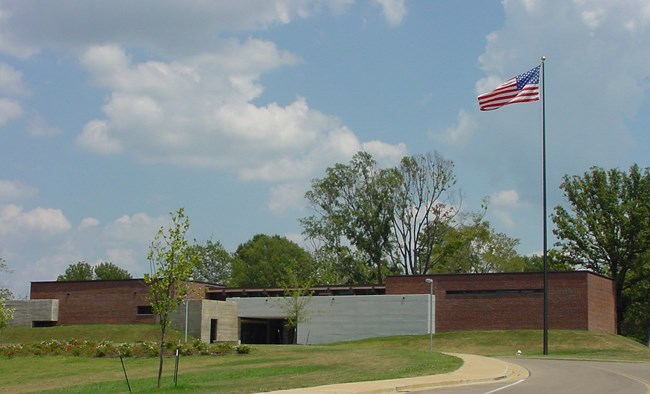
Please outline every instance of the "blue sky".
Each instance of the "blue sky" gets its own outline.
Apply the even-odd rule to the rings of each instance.
[[[564,202],[559,187],[563,174],[581,174],[592,166],[627,169],[633,162],[647,168],[650,143],[650,6],[642,0],[408,1],[239,1],[235,2],[173,1],[0,1],[0,255],[14,272],[0,275],[0,284],[26,297],[30,281],[55,280],[71,263],[110,261],[139,276],[148,271],[147,248],[157,229],[168,222],[169,212],[183,206],[191,220],[191,237],[203,241],[212,237],[231,251],[257,233],[278,234],[300,242],[299,218],[310,214],[303,197],[311,179],[323,176],[325,168],[350,159],[357,150],[368,150],[382,165],[395,165],[402,156],[437,151],[454,162],[459,188],[464,193],[463,209],[476,210],[485,196],[491,199],[487,217],[495,229],[520,240],[520,254],[539,253],[542,249],[540,103],[518,104],[487,113],[478,112],[476,96],[539,64],[540,55],[546,55],[548,207]]]

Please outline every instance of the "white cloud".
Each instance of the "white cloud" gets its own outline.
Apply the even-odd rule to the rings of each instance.
[[[379,162],[383,162],[387,165],[394,165],[400,161],[407,153],[406,145],[402,143],[396,144],[390,144],[376,140],[362,143],[362,150],[371,154]]]
[[[397,26],[401,24],[403,20],[407,13],[405,2],[405,0],[374,0],[382,9],[385,17],[390,26]]]
[[[26,185],[18,181],[0,180],[0,200],[16,200],[36,195],[38,193],[38,189],[28,185]]]
[[[9,99],[4,98],[0,98],[0,127],[15,119],[20,118],[24,112],[21,106],[17,101]]]
[[[440,134],[434,134],[432,135],[434,139],[448,145],[462,146],[466,144],[471,138],[478,126],[476,120],[473,116],[463,109],[461,109],[458,114],[458,122],[456,126],[448,128]]]
[[[215,37],[219,30],[231,32],[264,29],[270,26],[289,23],[296,18],[305,18],[320,8],[321,1],[295,0],[272,0],[262,1],[248,0],[207,2],[200,0],[188,0],[181,2],[165,0],[156,2],[119,0],[111,2],[92,0],[80,2],[73,0],[62,0],[55,3],[38,4],[38,12],[34,12],[33,5],[28,2],[3,3],[0,13],[0,21],[3,27],[0,37],[0,52],[24,58],[37,53],[40,48],[47,47],[58,49],[79,49],[98,43],[123,42],[127,45],[141,47],[164,53],[189,53],[212,44],[211,37]],[[170,28],[170,18],[173,18],[173,28]]]
[[[22,206],[10,204],[8,205],[0,205],[0,234],[5,235],[12,235],[26,232],[40,234],[54,234],[66,232],[71,228],[71,225],[64,215],[62,211],[58,209],[44,208],[39,207],[28,211],[24,211]]]
[[[268,206],[271,212],[278,215],[290,209],[295,209],[296,206],[300,206],[304,201],[304,195],[306,191],[306,185],[296,184],[284,184],[271,187],[271,197]]]
[[[121,141],[112,137],[109,133],[106,121],[96,120],[87,123],[84,127],[82,133],[76,137],[76,146],[83,150],[100,155],[111,155],[121,153],[123,150]]]
[[[16,70],[12,67],[4,63],[0,63],[0,96],[5,96],[0,98],[0,128],[14,119],[20,118],[24,114],[24,110],[21,104],[13,98],[7,97],[26,96],[29,92],[24,85],[22,79],[22,73]],[[3,17],[1,10],[0,12],[0,24]]]
[[[533,0],[524,1],[503,1],[505,20],[502,28],[487,34],[485,51],[479,56],[478,63],[485,75],[474,84],[476,95],[492,90],[504,81],[539,64],[541,55],[547,55],[545,66],[546,88],[546,130],[548,201],[550,207],[559,204],[562,198],[559,187],[563,174],[578,174],[593,165],[627,167],[633,159],[629,154],[635,147],[635,141],[646,137],[634,135],[628,124],[644,103],[650,77],[650,54],[647,38],[650,33],[647,1],[630,0],[613,2],[604,0],[578,0],[567,2],[554,2],[554,7],[548,7],[545,2]],[[541,167],[541,124],[540,103],[519,104],[481,114],[473,96],[471,109],[459,111],[457,124],[433,136],[436,140],[445,144],[447,153],[465,172],[462,182],[492,194],[493,190],[516,189],[521,201],[540,201]],[[519,218],[503,209],[495,214],[503,225],[516,225]]]
[[[22,73],[10,66],[5,63],[0,63],[0,91],[3,95],[16,96],[24,96],[29,94],[28,89],[24,85],[22,79]]]
[[[132,248],[115,248],[106,250],[106,261],[112,262],[121,268],[125,269],[130,272],[133,277],[141,277],[144,272],[142,263],[144,259],[143,256],[139,255],[138,251]]]
[[[159,228],[168,225],[169,220],[167,216],[152,216],[142,213],[121,216],[102,225],[99,219],[92,217],[85,217],[77,227],[73,229],[61,210],[38,208],[28,211],[17,205],[0,205],[0,254],[14,271],[14,291],[18,294],[27,293],[28,289],[22,287],[31,281],[46,280],[55,280],[58,274],[62,274],[68,265],[82,260],[91,263],[109,261],[127,270],[135,277],[142,277],[143,273],[149,271],[146,257],[149,245]]]
[[[83,230],[96,227],[99,226],[100,222],[98,219],[91,217],[87,217],[82,220],[78,227],[79,230]]]
[[[513,189],[509,189],[496,192],[490,196],[490,201],[491,205],[490,209],[491,213],[501,224],[507,228],[514,228],[516,223],[515,216],[516,214],[530,208],[530,204],[522,202],[520,199],[519,193]]]
[[[106,155],[127,152],[147,162],[166,162],[185,167],[213,168],[235,171],[242,180],[286,181],[304,180],[337,159],[348,160],[358,149],[368,149],[381,156],[393,157],[406,151],[403,145],[390,145],[377,140],[361,144],[350,130],[341,125],[339,120],[310,108],[305,98],[299,97],[285,106],[274,103],[259,106],[252,102],[264,91],[258,80],[262,73],[281,66],[295,64],[299,59],[293,55],[279,51],[272,43],[250,39],[244,42],[225,41],[220,49],[223,53],[203,53],[167,63],[156,61],[134,62],[121,48],[114,46],[92,47],[80,58],[96,83],[113,91],[103,110],[107,118],[88,122],[76,142],[79,147],[90,152]]]
[[[125,241],[146,244],[150,243],[161,226],[167,224],[168,219],[165,217],[152,217],[144,213],[138,213],[133,215],[123,215],[107,225],[103,230],[103,236],[105,236],[107,241],[115,242],[113,241],[121,242]]]
[[[27,127],[27,131],[30,135],[39,137],[55,135],[61,131],[58,128],[48,125],[41,115],[37,113],[29,113],[29,123]]]

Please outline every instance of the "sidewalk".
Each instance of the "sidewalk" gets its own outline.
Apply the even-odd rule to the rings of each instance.
[[[408,392],[417,391],[435,387],[483,383],[498,381],[505,382],[514,381],[527,378],[529,374],[525,368],[493,358],[473,355],[459,354],[451,354],[464,360],[463,366],[456,371],[446,374],[387,380],[338,384],[306,388],[276,391],[271,393],[279,394],[300,393],[315,394],[322,393],[351,394],[355,393],[374,394]]]

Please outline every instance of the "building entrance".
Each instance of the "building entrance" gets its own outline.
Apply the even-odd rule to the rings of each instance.
[[[290,344],[294,343],[293,330],[285,328],[286,319],[274,319],[252,318],[241,318],[240,323],[241,333],[240,337],[243,344]]]

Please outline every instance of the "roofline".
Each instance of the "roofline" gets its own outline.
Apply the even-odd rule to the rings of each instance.
[[[415,277],[427,278],[434,277],[468,276],[486,276],[509,275],[542,275],[543,271],[524,271],[526,272],[517,271],[515,272],[503,272],[481,273],[439,273],[429,274],[407,275],[387,275],[386,278]],[[588,270],[583,269],[581,270],[551,271],[548,272],[549,275],[560,274],[588,274],[610,280],[614,280],[613,279],[605,275]]]

